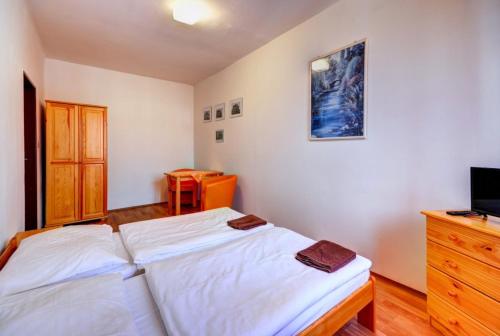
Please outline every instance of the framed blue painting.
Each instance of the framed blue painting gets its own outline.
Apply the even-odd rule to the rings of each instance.
[[[309,140],[364,139],[366,136],[366,40],[362,40],[349,45],[320,58],[313,60],[310,64],[310,91]]]

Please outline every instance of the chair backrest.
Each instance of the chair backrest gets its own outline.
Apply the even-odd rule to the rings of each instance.
[[[233,202],[234,195],[237,183],[237,175],[226,175],[224,176],[212,177],[201,180],[201,211],[224,207],[231,207]]]

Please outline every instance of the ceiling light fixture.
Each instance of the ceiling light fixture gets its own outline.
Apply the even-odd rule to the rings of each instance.
[[[199,0],[177,0],[173,5],[173,16],[174,20],[190,25],[193,25],[202,20],[207,18],[210,14],[209,8],[203,1]]]

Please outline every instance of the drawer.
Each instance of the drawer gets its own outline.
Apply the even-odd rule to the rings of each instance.
[[[499,335],[494,332],[470,317],[462,312],[461,312],[450,305],[443,301],[431,291],[429,291],[427,300],[428,306],[428,311],[429,315],[442,325],[451,331],[456,335],[463,336],[492,336]]]
[[[456,252],[446,247],[427,240],[427,260],[428,264],[458,280],[463,282],[498,301],[500,301],[500,269],[488,265]]]
[[[491,235],[459,225],[453,224],[429,217],[427,220],[427,238],[471,257],[482,261],[490,265],[500,268],[500,237]]]
[[[490,329],[500,334],[500,303],[461,282],[450,277],[432,267],[427,266],[427,286],[429,291],[431,291],[441,299],[450,304],[459,310],[479,321]]]

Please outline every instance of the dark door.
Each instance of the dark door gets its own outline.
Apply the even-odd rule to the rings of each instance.
[[[24,74],[24,145],[25,187],[25,230],[30,230],[37,229],[37,216],[38,212],[37,189],[37,134],[36,111],[36,89],[26,75]]]

